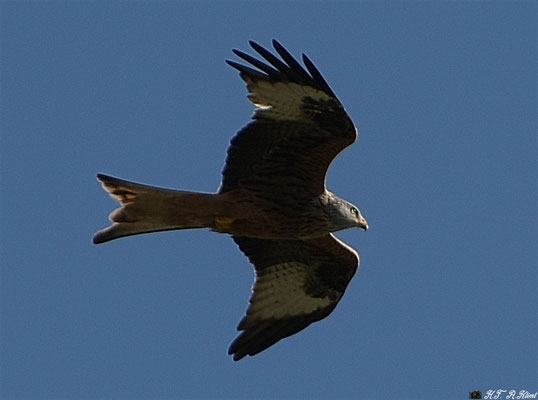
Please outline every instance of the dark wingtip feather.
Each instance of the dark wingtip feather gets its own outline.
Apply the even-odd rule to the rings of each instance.
[[[95,233],[92,239],[93,244],[99,244],[104,243],[113,239],[110,234],[110,228],[111,227],[100,230],[99,232]]]
[[[225,62],[231,66],[236,69],[242,74],[244,74],[248,76],[255,77],[261,79],[266,78],[266,75],[265,75],[259,71],[258,71],[246,66],[231,60],[225,60]]]
[[[102,182],[111,178],[113,178],[105,174],[99,173],[97,173],[96,177],[98,181]]]
[[[290,67],[283,62],[268,50],[254,41],[250,41],[250,46],[264,58],[275,68],[281,73],[287,76],[291,71]]]
[[[302,54],[302,58],[304,63],[313,79],[317,82],[318,85],[322,87],[324,91],[336,98],[336,96],[328,84],[319,71],[308,57],[306,54]]]
[[[273,38],[273,46],[277,52],[288,65],[291,71],[293,71],[298,75],[300,75],[300,78],[306,81],[312,80],[312,78],[307,72],[283,46],[277,41]]]
[[[236,55],[265,73],[269,76],[277,77],[281,73],[277,70],[259,60],[252,56],[241,51],[233,49],[233,51]]]
[[[273,39],[272,44],[276,52],[281,58],[279,58],[274,54],[253,40],[249,40],[250,45],[266,62],[260,60],[239,50],[234,49],[233,53],[257,69],[252,68],[230,60],[225,60],[228,64],[250,78],[277,81],[285,81],[298,83],[316,88],[323,91],[336,99],[336,96],[318,70],[306,55],[303,55],[304,68],[278,40]]]

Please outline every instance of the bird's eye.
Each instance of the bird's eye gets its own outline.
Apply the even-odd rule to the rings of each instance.
[[[355,207],[351,207],[350,210],[351,213],[355,215],[358,215],[358,209]]]

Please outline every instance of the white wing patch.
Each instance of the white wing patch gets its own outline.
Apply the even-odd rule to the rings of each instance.
[[[297,262],[276,264],[263,269],[261,273],[257,274],[247,315],[250,321],[262,319],[279,318],[301,315],[306,315],[312,313],[321,308],[325,308],[331,304],[329,297],[312,297],[306,292],[304,287],[305,283],[309,278],[307,270],[309,266],[305,264]]]
[[[291,82],[273,82],[261,80],[253,80],[246,76],[245,79],[249,93],[248,98],[252,103],[258,107],[254,114],[258,116],[261,115],[266,118],[285,120],[304,120],[305,116],[302,110],[303,100],[306,96],[316,100],[328,100],[332,98],[329,95],[322,91],[309,86]]]

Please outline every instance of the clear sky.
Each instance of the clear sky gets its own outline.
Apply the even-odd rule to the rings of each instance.
[[[465,399],[471,390],[538,390],[537,351],[538,170],[537,160],[536,2],[53,2],[5,2],[1,2],[1,322],[0,397],[8,399],[107,399],[258,398]],[[370,231],[351,230],[337,235],[361,253],[361,265],[334,314],[256,356],[234,363],[226,352],[248,303],[254,270],[229,237],[204,230],[160,233],[122,239],[98,246],[90,243],[94,232],[108,225],[107,216],[116,206],[94,178],[97,171],[152,185],[215,192],[229,139],[253,113],[242,80],[223,60],[233,58],[232,47],[248,51],[249,38],[267,47],[275,37],[294,55],[307,52],[359,127],[360,139],[337,158],[328,175],[328,188],[358,205],[370,224]]]

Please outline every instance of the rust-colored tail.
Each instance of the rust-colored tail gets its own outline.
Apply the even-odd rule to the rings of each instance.
[[[121,207],[113,211],[108,218],[114,223],[106,228],[101,230],[94,235],[93,240],[96,244],[127,236],[144,233],[168,230],[211,227],[217,214],[218,204],[218,195],[165,189],[130,182],[98,173],[97,177],[106,191],[121,204]]]

